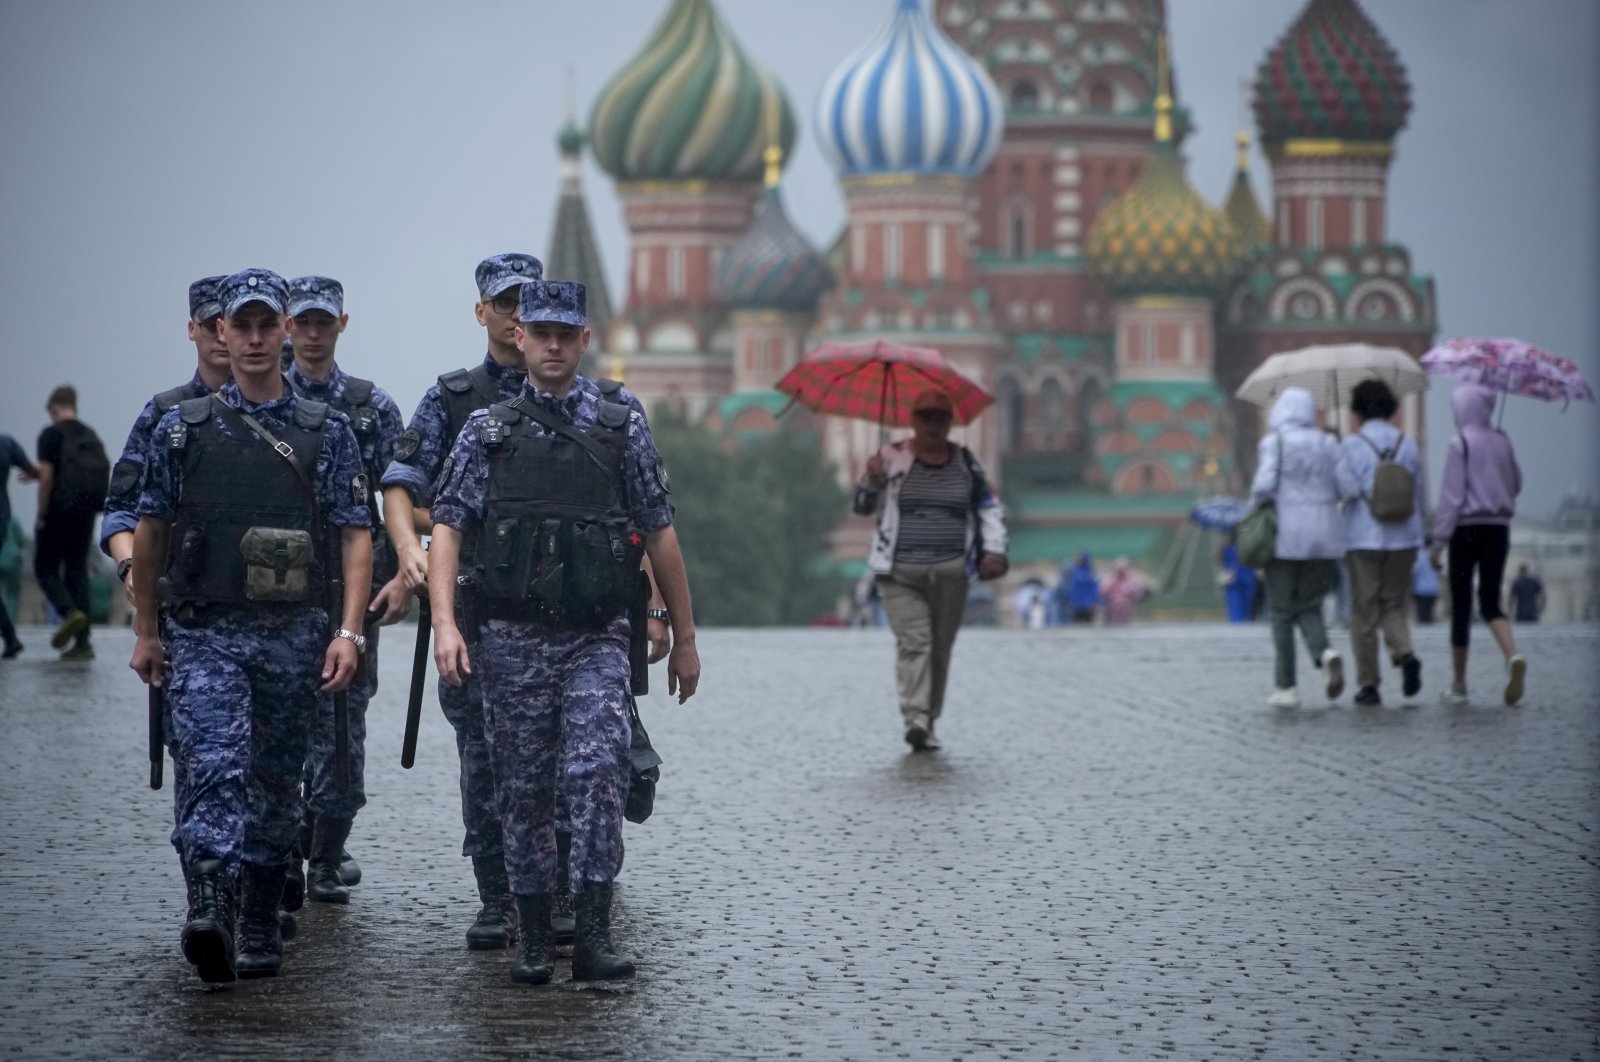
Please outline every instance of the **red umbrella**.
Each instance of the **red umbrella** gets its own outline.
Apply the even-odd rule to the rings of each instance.
[[[774,387],[813,412],[865,420],[884,426],[910,427],[912,406],[918,395],[929,389],[943,390],[953,402],[955,424],[968,424],[994,403],[994,398],[948,363],[937,350],[877,340],[843,344],[825,343],[794,367]]]

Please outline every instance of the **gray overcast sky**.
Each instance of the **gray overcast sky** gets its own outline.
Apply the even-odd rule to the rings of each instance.
[[[351,319],[340,362],[391,390],[407,416],[434,375],[480,358],[484,346],[471,312],[474,264],[487,254],[514,249],[543,253],[558,188],[554,139],[565,114],[569,79],[583,117],[604,82],[636,52],[668,0],[385,0],[281,0],[267,7],[196,0],[0,0],[0,427],[32,450],[49,388],[64,381],[79,386],[83,415],[117,449],[147,396],[189,377],[194,354],[184,335],[187,284],[199,275],[255,266],[341,278]],[[1573,357],[1600,386],[1600,149],[1600,4],[1590,0],[1364,0],[1411,73],[1415,107],[1391,173],[1391,234],[1438,283],[1442,335],[1512,335]],[[819,244],[831,239],[844,220],[840,192],[812,136],[811,116],[824,78],[888,18],[893,0],[718,0],[745,49],[779,76],[804,122],[785,188],[793,218]],[[1179,92],[1199,126],[1188,146],[1190,180],[1218,202],[1231,175],[1240,86],[1302,7],[1302,0],[1167,0]],[[1506,416],[1527,476],[1522,512],[1544,516],[1571,484],[1593,489],[1600,466],[1600,412],[1515,400]],[[586,185],[616,298],[620,298],[626,236],[608,179],[590,165]],[[1435,468],[1450,423],[1445,385],[1429,398]],[[11,485],[19,518],[32,521],[33,493]],[[1269,191],[1265,162],[1255,164],[1257,194]]]

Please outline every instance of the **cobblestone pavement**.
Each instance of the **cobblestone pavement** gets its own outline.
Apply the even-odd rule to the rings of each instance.
[[[23,632],[30,650],[0,673],[0,1055],[147,1059],[544,1057],[637,1059],[770,1058],[1578,1059],[1600,1057],[1600,855],[1595,838],[1600,799],[1600,631],[1593,627],[1521,630],[1532,671],[1524,707],[1500,708],[1493,646],[1477,631],[1471,708],[1440,706],[1447,656],[1442,627],[1420,633],[1427,686],[1418,708],[1325,707],[1302,666],[1302,710],[1265,708],[1271,669],[1266,628],[1174,627],[1034,632],[967,630],[958,640],[942,754],[907,755],[893,705],[891,640],[885,631],[702,632],[703,693],[681,708],[656,691],[643,712],[666,762],[654,820],[628,829],[628,862],[619,886],[619,940],[641,965],[637,981],[603,991],[513,986],[507,953],[468,953],[462,938],[477,906],[461,844],[453,739],[430,696],[416,770],[398,768],[411,627],[393,632],[371,721],[369,799],[349,846],[366,871],[349,908],[308,907],[280,978],[207,990],[177,954],[183,888],[166,836],[171,794],[146,788],[143,691],[125,665],[132,637],[103,632],[94,665],[58,664],[40,628]]]

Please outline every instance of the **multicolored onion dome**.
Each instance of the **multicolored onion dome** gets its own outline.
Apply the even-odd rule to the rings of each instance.
[[[1117,295],[1167,295],[1216,297],[1238,274],[1245,260],[1242,241],[1227,219],[1190,188],[1172,142],[1157,141],[1137,183],[1099,215],[1091,228],[1086,249],[1094,273]]]
[[[922,0],[898,0],[892,20],[878,36],[835,70],[823,88],[817,111],[819,143],[841,176],[889,173],[975,175],[985,167],[998,149],[1003,131],[1003,102],[996,86],[982,65],[951,42],[923,7]]]
[[[1409,82],[1399,56],[1355,0],[1312,0],[1262,63],[1256,80],[1254,108],[1262,142],[1270,144],[1292,139],[1331,139],[1388,142],[1404,127],[1411,105]]]
[[[777,187],[769,187],[756,207],[754,219],[742,237],[724,253],[716,274],[717,290],[736,308],[783,310],[809,314],[832,280],[826,261],[793,226],[786,214]]]
[[[778,111],[778,140],[788,158],[796,135],[793,115],[775,79],[744,52],[709,0],[675,0],[639,54],[606,84],[592,111],[588,132],[597,164],[618,180],[688,180],[759,181],[763,172],[762,153],[771,138],[764,122],[770,106]]]

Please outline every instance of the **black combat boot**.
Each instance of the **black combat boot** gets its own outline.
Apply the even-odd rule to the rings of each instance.
[[[188,917],[181,934],[181,947],[186,960],[196,967],[201,979],[211,984],[235,981],[235,896],[233,883],[221,859],[196,860],[187,868]]]
[[[511,896],[502,853],[484,857],[474,856],[472,861],[482,907],[474,923],[467,931],[466,936],[469,950],[493,950],[507,948],[517,940],[519,926],[516,907]]]
[[[555,887],[552,897],[550,927],[552,943],[557,946],[571,946],[575,938],[575,919],[570,886],[569,867],[571,836],[568,832],[556,831],[557,860]]]
[[[610,926],[612,886],[608,883],[603,885],[587,884],[576,895],[576,937],[572,962],[572,976],[575,981],[616,980],[632,977],[635,972],[634,963],[617,955],[611,939]]]
[[[314,833],[314,819],[309,809],[303,809],[290,857],[283,894],[283,909],[288,912],[298,911],[303,905],[306,883],[304,862],[311,849]]]
[[[339,853],[338,870],[342,883],[348,887],[352,887],[360,884],[362,877],[362,872],[359,863],[344,849]]]
[[[242,882],[239,921],[239,948],[236,966],[238,976],[242,979],[277,976],[282,960],[282,940],[280,926],[280,909],[287,867],[281,864],[259,865],[244,863],[241,873]]]
[[[324,817],[317,818],[309,863],[306,896],[314,902],[345,904],[349,903],[350,893],[339,876],[338,867],[340,853],[351,829],[352,819]]]
[[[515,982],[537,985],[550,983],[553,975],[553,967],[547,927],[551,917],[551,898],[549,894],[515,895],[515,906],[522,931],[521,946],[516,960],[511,969],[511,977]]]

